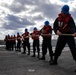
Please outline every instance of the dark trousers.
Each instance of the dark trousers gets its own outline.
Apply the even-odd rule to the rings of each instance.
[[[8,50],[8,42],[7,40],[5,44],[6,46],[6,50]]]
[[[20,51],[21,51],[21,41],[19,41],[21,40],[17,41],[17,50]]]
[[[14,47],[15,51],[17,47],[16,45],[16,41],[14,41]]]
[[[39,39],[35,39],[37,40],[33,40],[33,52],[34,56],[37,48],[38,57],[40,55],[40,51],[39,44]]]
[[[11,41],[11,50],[15,49],[14,48],[14,43],[15,42]]]
[[[7,50],[11,50],[11,43],[8,39],[7,44]]]
[[[43,40],[42,47],[42,54],[44,58],[47,52],[47,47],[49,51],[49,56],[52,57],[53,55],[52,47],[51,42],[51,40]]]
[[[23,49],[25,54],[26,52],[26,46],[28,48],[28,52],[30,55],[30,43],[25,41],[23,43]]]
[[[76,61],[76,52],[75,45],[75,41],[73,36],[59,36],[57,42],[56,48],[55,51],[55,55],[54,60],[58,61],[57,60],[59,56],[60,56],[63,49],[66,44],[67,43],[70,49],[74,60]]]

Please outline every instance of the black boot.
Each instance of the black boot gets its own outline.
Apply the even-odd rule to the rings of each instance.
[[[22,54],[26,54],[26,53],[25,49],[24,52],[20,53]]]
[[[35,53],[30,57],[36,57]]]
[[[57,61],[58,57],[55,56],[53,62],[50,62],[50,65],[57,65],[58,64]]]
[[[40,53],[38,52],[37,58],[40,58]]]
[[[30,56],[33,57],[37,57],[34,55]]]
[[[45,60],[45,56],[41,56],[43,57],[39,58],[39,60]]]
[[[75,71],[76,73],[76,68]]]
[[[27,55],[30,55],[30,51],[29,51]]]
[[[28,50],[28,54],[26,55],[30,55],[30,50]]]
[[[40,58],[40,55],[38,55],[37,58]]]
[[[51,56],[50,59],[49,63],[52,63],[53,61],[53,56]]]
[[[30,55],[30,53],[29,53],[26,55]]]

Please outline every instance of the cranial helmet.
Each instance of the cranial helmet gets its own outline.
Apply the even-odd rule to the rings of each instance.
[[[49,21],[45,21],[44,23],[45,25],[49,25]]]
[[[16,33],[19,34],[19,32]]]
[[[63,13],[68,14],[69,14],[69,6],[68,5],[64,5],[61,10]]]
[[[26,32],[29,30],[26,28],[25,31]]]
[[[37,30],[36,26],[35,28],[34,26],[34,30]]]

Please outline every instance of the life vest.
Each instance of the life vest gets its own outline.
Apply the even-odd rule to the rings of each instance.
[[[44,26],[42,30],[42,34],[49,34],[49,33],[50,29],[52,32],[52,30],[51,26]],[[47,36],[42,36],[44,37],[48,37],[46,38],[51,37],[49,35]]]
[[[6,42],[8,39],[8,37],[6,35],[4,41]]]
[[[14,37],[12,35],[10,38],[11,43],[12,42],[14,42]]]
[[[24,38],[21,39],[22,45],[24,41]]]
[[[34,35],[39,35],[39,31],[37,30],[36,30],[31,34]],[[39,36],[32,36],[32,39],[39,39]]]
[[[29,32],[25,32],[23,35],[23,39],[24,38],[27,36],[29,36]]]
[[[19,35],[17,35],[17,41],[21,41],[21,36]]]
[[[14,41],[16,41],[16,36],[14,36]]]
[[[7,40],[10,41],[10,36],[7,36]]]
[[[59,16],[58,19],[58,30],[63,33],[66,33],[71,31],[69,26],[68,23],[71,16],[69,13],[64,19],[62,16],[62,14],[57,15]]]

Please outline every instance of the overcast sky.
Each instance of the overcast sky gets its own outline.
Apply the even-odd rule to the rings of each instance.
[[[44,22],[44,21],[48,20],[49,21],[51,26],[53,26],[53,23],[56,18],[61,11],[62,6],[65,4],[69,5],[70,9],[70,13],[73,17],[76,24],[76,13],[75,15],[76,11],[76,0],[0,0],[0,39],[4,39],[4,36],[10,34],[10,35],[15,34],[17,34],[18,31],[20,34],[24,33],[24,29],[27,28],[28,28],[29,32],[32,32],[33,28],[36,27],[39,29],[41,29],[42,26],[43,28]]]

